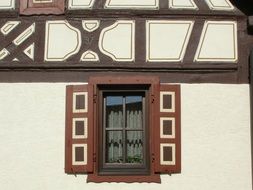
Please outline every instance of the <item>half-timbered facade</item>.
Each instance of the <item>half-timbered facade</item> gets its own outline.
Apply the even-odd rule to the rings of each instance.
[[[250,106],[250,52],[252,48],[253,39],[250,34],[251,20],[229,0],[35,0],[0,0],[0,117],[1,155],[0,164],[3,171],[0,177],[0,181],[4,189],[28,188],[33,189],[76,189],[80,188],[103,189],[132,188],[191,189],[241,189],[248,190],[252,189]]]

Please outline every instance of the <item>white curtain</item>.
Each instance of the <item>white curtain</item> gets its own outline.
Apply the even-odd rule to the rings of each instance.
[[[143,142],[142,119],[143,115],[142,110],[142,106],[141,102],[137,103],[127,104],[126,113],[126,130],[126,137],[125,135],[126,141],[126,163],[143,163]],[[125,146],[123,142],[123,136],[122,131],[107,131],[107,143],[106,147],[107,155],[107,162],[112,163],[119,163],[123,162],[123,146]],[[107,128],[124,128],[122,106],[117,106],[107,106]],[[134,129],[141,129],[138,131],[132,129]]]

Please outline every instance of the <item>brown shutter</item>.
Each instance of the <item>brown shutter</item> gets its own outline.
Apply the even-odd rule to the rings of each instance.
[[[30,15],[47,14],[56,14],[56,15],[65,13],[64,12],[65,4],[65,0],[51,0],[53,1],[45,0],[20,0],[20,14],[26,15]]]
[[[70,174],[93,172],[93,90],[91,85],[75,85],[73,86],[67,86],[66,93],[66,111],[65,148],[65,172]]]
[[[154,135],[155,135],[154,139],[155,145],[155,172],[162,173],[177,173],[181,172],[181,151],[180,128],[180,120],[181,122],[180,115],[180,86],[178,85],[161,84],[159,93],[158,97],[159,101],[157,101],[156,107],[158,115],[156,115],[157,119],[154,131],[155,131]]]

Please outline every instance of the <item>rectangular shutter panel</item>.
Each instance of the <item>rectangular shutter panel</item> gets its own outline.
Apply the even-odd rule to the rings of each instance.
[[[37,1],[31,0],[20,0],[20,14],[24,15],[41,14],[60,14],[64,13],[65,4],[65,0],[54,0],[51,2],[49,2],[45,0],[35,0]]]
[[[158,97],[158,101],[156,101],[156,108],[158,115],[156,115],[156,124],[154,127],[155,135],[154,139],[155,143],[155,172],[160,173],[168,173],[168,174],[181,172],[181,137],[180,133],[181,133],[180,129],[181,121],[180,114],[181,116],[180,93],[180,86],[178,85],[161,84]]]
[[[66,113],[65,146],[65,172],[71,174],[93,172],[93,89],[92,85],[72,85],[67,87],[66,92]]]

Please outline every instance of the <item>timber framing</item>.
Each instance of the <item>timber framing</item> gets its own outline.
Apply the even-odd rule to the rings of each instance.
[[[251,108],[250,106],[251,120],[250,130],[251,134],[250,132],[251,140],[251,161],[252,167],[251,172],[253,173],[253,49],[251,50],[250,59],[250,104]],[[252,182],[253,180],[253,175],[252,176]],[[253,185],[252,183],[252,187],[253,189]]]
[[[112,10],[104,8],[105,0],[95,2],[92,9],[88,10],[71,10],[66,7],[68,3],[65,3],[65,11],[53,13],[49,5],[48,11],[43,13],[33,12],[29,12],[30,16],[23,15],[22,11],[32,8],[20,9],[29,4],[17,1],[15,10],[3,11],[0,12],[0,28],[8,21],[16,21],[20,22],[17,28],[7,36],[0,35],[0,50],[7,49],[10,55],[0,61],[0,82],[80,82],[87,81],[90,76],[99,75],[103,75],[105,72],[114,75],[137,75],[142,74],[147,75],[151,74],[160,77],[162,82],[189,83],[225,83],[234,84],[249,83],[249,63],[250,45],[253,41],[252,37],[247,35],[247,17],[237,9],[230,11],[212,11],[204,1],[195,1],[199,10],[176,10],[168,9],[168,0],[159,0],[159,10],[141,10],[135,9],[131,10],[121,9]],[[194,26],[189,41],[184,58],[181,62],[146,62],[146,20],[179,20],[194,21]],[[202,30],[207,20],[217,21],[226,20],[237,22],[238,28],[238,59],[236,63],[208,62],[195,62],[194,57],[198,47]],[[130,20],[135,22],[135,60],[127,62],[116,62],[101,52],[98,46],[98,40],[102,30],[116,22],[118,20]],[[82,40],[80,51],[63,61],[44,61],[46,35],[46,22],[56,20],[64,20],[81,32]],[[26,29],[33,24],[35,24],[35,32],[19,46],[15,46],[12,42]],[[82,29],[82,20],[100,20],[100,27],[94,32],[88,32]],[[89,61],[81,62],[80,58],[86,50],[91,50],[97,53],[99,59],[98,63]],[[23,53],[31,43],[34,43],[34,57],[32,60]],[[42,10],[47,10],[46,3]],[[60,2],[62,11],[64,4]],[[21,11],[19,16],[18,10]]]
[[[100,17],[93,17],[91,19],[100,20],[100,25],[99,29],[91,33],[82,30],[82,18],[76,18],[61,16],[42,16],[20,17],[16,19],[1,19],[0,22],[1,27],[5,23],[10,20],[20,21],[20,25],[18,29],[9,36],[0,36],[1,45],[0,46],[1,49],[6,48],[10,51],[10,55],[0,62],[0,82],[24,82],[28,81],[35,82],[40,78],[45,82],[55,81],[60,82],[71,82],[72,80],[80,82],[89,76],[97,73],[110,72],[119,74],[124,73],[139,74],[137,73],[154,74],[159,76],[166,82],[165,77],[170,81],[177,82],[204,83],[208,82],[217,83],[249,83],[249,78],[248,74],[249,66],[248,62],[250,49],[249,45],[253,40],[244,32],[247,28],[247,17],[230,15],[224,16],[193,16],[189,17],[185,15],[178,16],[168,15],[164,16],[160,15],[139,16],[135,16],[127,19],[135,20],[136,26],[136,38],[135,45],[136,57],[134,62],[116,62],[99,51],[98,44],[99,35],[102,30],[112,24],[117,20],[124,19],[124,17],[120,18],[116,16],[108,18],[104,15]],[[189,41],[189,46],[187,47],[185,56],[182,62],[167,62],[163,63],[159,62],[146,62],[146,47],[145,49],[146,39],[145,26],[146,20],[157,20],[162,19],[178,20],[183,19],[196,21]],[[222,63],[218,62],[198,63],[194,62],[194,57],[198,44],[200,36],[205,20],[233,20],[238,22],[238,47],[238,63]],[[81,31],[83,43],[78,53],[70,57],[66,61],[50,62],[44,61],[45,44],[45,26],[47,21],[54,20],[66,20],[73,26]],[[36,25],[36,32],[20,46],[16,47],[11,43],[17,36],[33,23]],[[98,53],[100,60],[99,62],[80,62],[80,58],[83,52],[89,49]],[[24,51],[27,45],[35,42],[34,60],[32,60],[20,52]],[[63,77],[53,79],[50,77],[53,73]],[[17,76],[13,78],[9,77],[11,73]],[[48,77],[43,78],[45,74],[48,73]],[[16,57],[19,61],[12,61]],[[64,74],[68,72],[68,77]],[[79,73],[83,74],[79,78]],[[35,79],[34,74],[37,76]]]

